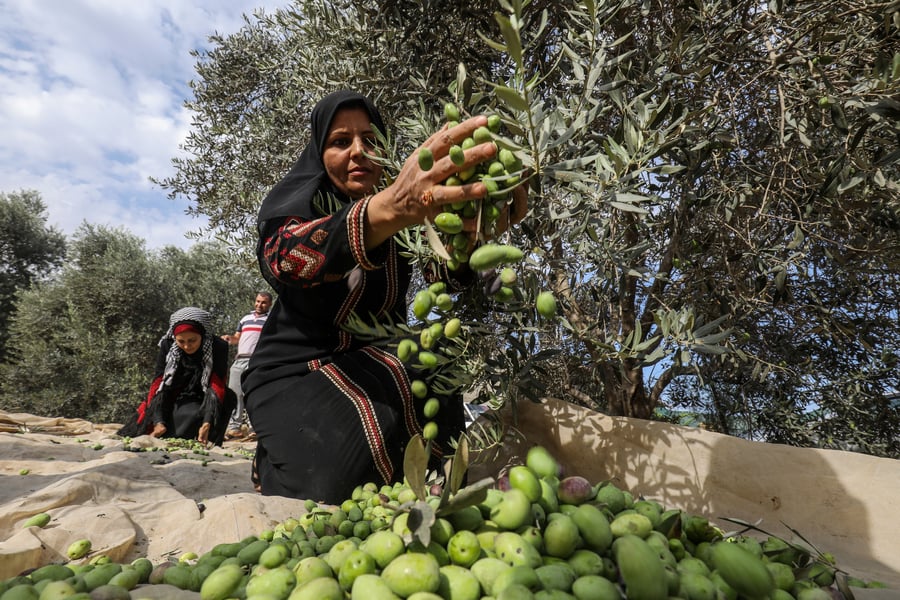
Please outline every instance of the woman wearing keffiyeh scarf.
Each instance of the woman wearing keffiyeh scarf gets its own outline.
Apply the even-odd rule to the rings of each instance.
[[[132,436],[146,434],[156,437],[196,439],[202,443],[212,442],[220,445],[229,411],[226,402],[226,389],[225,385],[228,356],[228,344],[212,334],[209,313],[196,307],[185,307],[172,314],[166,334],[161,338],[154,377],[146,398],[138,408],[135,421],[120,430],[118,434]]]

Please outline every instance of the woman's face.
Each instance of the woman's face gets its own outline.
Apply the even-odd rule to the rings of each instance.
[[[198,332],[188,331],[174,335],[175,342],[185,354],[192,355],[201,347],[202,337]]]
[[[375,154],[377,149],[375,132],[370,124],[370,117],[367,111],[360,107],[346,107],[338,110],[329,128],[322,156],[322,160],[330,179],[338,189],[353,199],[359,199],[373,192],[382,172],[382,167],[368,158],[365,154]]]

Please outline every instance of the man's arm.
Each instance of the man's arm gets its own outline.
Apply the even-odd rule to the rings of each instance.
[[[230,345],[237,345],[239,341],[241,334],[240,332],[236,332],[230,335],[228,334],[223,334],[220,338],[224,340]]]

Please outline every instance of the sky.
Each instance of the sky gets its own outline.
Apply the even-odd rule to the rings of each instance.
[[[189,204],[184,198],[168,199],[166,190],[151,182],[150,177],[162,179],[173,174],[172,159],[181,155],[180,146],[190,129],[191,113],[182,106],[191,96],[189,81],[196,76],[191,50],[207,47],[209,35],[236,33],[244,23],[243,17],[260,8],[269,14],[290,4],[290,0],[0,0],[0,193],[37,190],[47,206],[47,223],[70,237],[83,222],[123,228],[146,241],[148,249],[171,245],[187,249],[193,242],[184,235],[201,227],[206,220],[184,214]]]

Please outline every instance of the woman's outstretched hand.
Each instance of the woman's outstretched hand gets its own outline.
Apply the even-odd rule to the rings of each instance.
[[[402,229],[423,223],[426,218],[433,222],[435,216],[443,211],[443,205],[483,198],[487,193],[487,187],[480,181],[451,186],[442,185],[446,179],[460,171],[470,168],[494,157],[497,152],[497,146],[491,142],[479,144],[464,151],[465,160],[461,165],[453,163],[449,155],[450,148],[471,136],[478,127],[487,126],[487,117],[480,115],[471,118],[451,128],[443,128],[434,134],[415,152],[407,160],[392,184],[372,197],[367,208],[366,245],[369,249],[376,247]],[[433,166],[426,171],[419,166],[418,153],[421,148],[429,148],[434,160]]]

